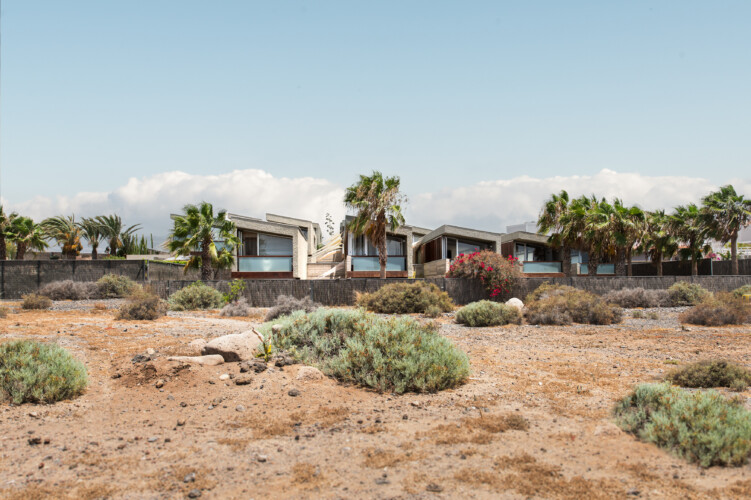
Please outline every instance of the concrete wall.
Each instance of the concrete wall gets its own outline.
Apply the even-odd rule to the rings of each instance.
[[[449,269],[450,263],[449,259],[442,259],[434,261],[423,264],[423,273],[425,278],[434,278],[445,277]]]
[[[702,259],[698,261],[698,274],[707,276],[711,275],[718,276],[731,275],[732,271],[732,261],[712,261],[709,259]],[[691,276],[691,261],[664,261],[662,265],[663,267],[663,274],[667,276]],[[649,263],[633,263],[633,272],[634,276],[656,276],[657,270],[653,264]],[[751,259],[739,259],[739,275],[751,275]]]

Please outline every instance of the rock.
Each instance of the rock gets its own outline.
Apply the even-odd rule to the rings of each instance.
[[[195,472],[191,472],[184,477],[183,480],[184,483],[188,483],[195,482],[196,476]]]
[[[182,418],[177,420],[177,426],[184,426],[186,423],[186,419]]]
[[[225,360],[222,355],[214,354],[216,355],[192,356],[173,356],[168,358],[169,361],[180,361],[185,363],[212,366],[223,364]]]
[[[244,374],[246,375],[241,375],[237,377],[233,380],[236,385],[247,385],[251,383],[252,381],[252,376],[248,374]]]
[[[431,492],[441,492],[443,491],[443,487],[435,483],[429,483],[426,487],[426,491]]]
[[[192,489],[188,494],[188,498],[197,498],[201,497],[201,491],[198,489]]]
[[[41,444],[43,442],[42,441],[41,437],[29,437],[27,443],[32,446]]]
[[[307,366],[302,366],[298,371],[296,376],[296,380],[305,382],[310,381],[322,380],[324,377],[323,373],[315,367]]]
[[[219,376],[219,379],[224,381],[230,379],[230,375],[225,373]]]
[[[241,373],[245,373],[251,371],[257,373],[261,373],[267,369],[267,365],[262,359],[254,358],[256,359],[241,362],[239,365]]]
[[[146,440],[150,443],[152,443],[158,441],[159,438],[157,437],[151,437]]]
[[[147,362],[151,360],[151,357],[147,355],[142,354],[138,354],[133,357],[131,361],[134,363],[143,363]]]
[[[252,330],[241,333],[222,336],[211,340],[202,348],[202,355],[221,355],[226,362],[237,361],[241,361],[254,359],[260,339]]]
[[[148,348],[146,351],[147,355],[149,355],[151,357],[155,355],[156,353],[156,351],[152,348]]]
[[[242,405],[237,405],[236,407],[236,411],[240,412],[244,412],[245,411],[245,407]]]
[[[295,397],[300,395],[300,391],[298,389],[294,388],[293,388],[288,391],[288,395],[292,397]]]
[[[274,365],[278,367],[282,367],[295,364],[294,358],[285,353],[280,353],[274,357],[273,361]]]
[[[196,355],[201,355],[203,348],[206,346],[207,342],[205,339],[195,339],[188,344],[188,348],[191,354]]]
[[[163,379],[160,379],[155,382],[155,387],[157,388],[161,388],[163,387],[165,382]]]
[[[514,307],[521,311],[524,307],[523,303],[520,299],[516,298],[512,298],[508,300],[505,304],[509,306]]]
[[[268,458],[266,455],[258,455],[256,458],[258,462],[263,463],[267,462]]]

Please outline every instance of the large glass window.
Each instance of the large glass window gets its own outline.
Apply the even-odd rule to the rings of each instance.
[[[402,256],[406,255],[404,247],[405,247],[405,243],[404,239],[399,237],[393,236],[387,236],[387,255],[392,256]]]
[[[364,235],[354,237],[353,251],[350,255],[360,256],[364,256],[368,255],[372,256],[376,256],[378,255],[377,251],[368,238]]]
[[[258,245],[259,255],[263,256],[282,255],[293,255],[293,247],[292,238],[275,236],[259,233],[258,238]]]

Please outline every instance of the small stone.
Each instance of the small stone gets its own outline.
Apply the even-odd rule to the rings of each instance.
[[[183,481],[184,483],[188,483],[195,482],[196,476],[195,472],[191,472],[184,477]]]
[[[197,498],[201,497],[201,491],[198,489],[193,489],[188,493],[188,497],[191,498]]]
[[[156,442],[158,439],[158,437],[149,437],[147,441],[150,443]]]
[[[156,354],[156,351],[152,348],[148,348],[146,351],[146,353],[150,356],[152,356]]]
[[[221,404],[224,398],[222,397],[217,397],[212,400],[212,404],[213,406],[217,406]]]
[[[236,411],[240,412],[244,412],[245,411],[245,407],[242,405],[237,405],[236,407]]]
[[[187,403],[185,402],[180,402],[180,406],[183,407],[187,407]]]
[[[31,437],[29,438],[28,439],[28,444],[33,446],[34,445],[38,445],[42,443],[42,438],[40,437]]]
[[[38,418],[38,413],[34,411],[33,411],[28,414],[28,415],[32,417],[33,418]]]
[[[228,380],[230,378],[229,374],[225,374],[227,373],[220,375],[219,379],[225,381],[223,380]]]
[[[404,420],[408,420],[409,416],[408,418],[408,414],[407,416],[406,414],[402,416],[403,421]]]
[[[151,356],[141,354],[137,354],[131,359],[132,363],[143,363],[147,362],[151,360]]]
[[[443,491],[443,487],[435,483],[429,483],[426,487],[426,491],[431,492],[441,492]]]
[[[323,373],[315,367],[307,366],[302,366],[298,371],[296,376],[296,380],[305,382],[310,381],[322,380],[324,377]]]
[[[637,489],[633,488],[627,491],[627,495],[634,496],[638,496],[640,495],[640,491]]]
[[[257,457],[257,461],[263,463],[267,462],[268,457],[265,455],[258,455]]]
[[[38,466],[39,470],[40,469],[44,468],[44,464],[45,466],[44,462],[40,462]]]
[[[234,379],[234,383],[237,385],[247,385],[251,383],[252,383],[252,376],[248,374],[244,375],[240,375]]]
[[[288,391],[288,395],[292,397],[296,397],[300,395],[300,391],[298,389],[294,388],[293,388]]]
[[[385,477],[380,477],[375,480],[375,482],[376,484],[381,485],[385,485],[390,484],[390,481]]]
[[[157,388],[161,388],[163,387],[165,382],[163,379],[160,379],[156,381],[155,386]]]
[[[177,420],[177,426],[184,426],[186,423],[186,419],[185,419],[182,418]]]

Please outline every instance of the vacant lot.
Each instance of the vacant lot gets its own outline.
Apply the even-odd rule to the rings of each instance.
[[[633,319],[627,313],[623,325],[555,327],[514,326],[473,329],[453,324],[450,317],[441,318],[441,332],[469,354],[474,374],[465,386],[438,394],[393,396],[342,385],[330,379],[307,381],[296,380],[299,364],[258,373],[247,386],[220,379],[221,374],[240,375],[238,363],[209,367],[166,361],[168,355],[189,353],[189,341],[248,329],[249,321],[219,318],[215,313],[172,316],[154,322],[116,321],[112,310],[93,310],[90,304],[68,304],[62,310],[18,312],[0,320],[0,341],[25,337],[59,343],[87,364],[90,378],[89,390],[80,398],[48,406],[0,404],[0,498],[184,498],[199,489],[202,498],[723,498],[751,497],[751,467],[700,469],[620,431],[610,420],[611,406],[638,382],[658,380],[677,363],[720,356],[751,368],[751,328],[680,327],[675,310],[661,310],[659,320]],[[132,357],[154,348],[155,361],[133,364]]]

